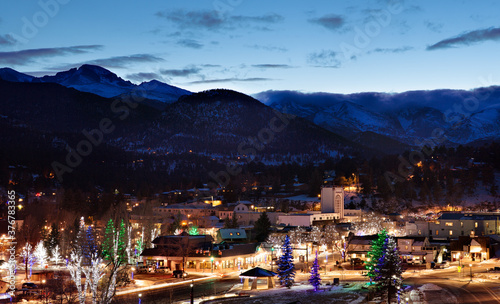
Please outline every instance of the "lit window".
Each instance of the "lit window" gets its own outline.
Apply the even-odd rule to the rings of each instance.
[[[453,231],[451,230],[449,230],[449,235],[453,235]]]
[[[478,223],[476,221],[475,223],[475,228],[479,227],[478,226]]]
[[[460,222],[461,226],[462,228],[463,226],[463,222]]]
[[[489,228],[489,223],[486,223],[486,228]]]
[[[437,229],[435,234],[438,235],[439,233],[439,231]]]
[[[453,222],[446,222],[445,225],[448,226],[452,227],[453,226]]]
[[[436,224],[439,225],[440,223],[440,221],[436,221]]]

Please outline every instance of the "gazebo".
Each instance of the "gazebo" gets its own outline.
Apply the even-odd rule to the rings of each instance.
[[[254,267],[256,268],[251,269],[240,274],[240,278],[244,278],[243,290],[256,290],[257,288],[257,280],[260,278],[267,278],[267,289],[270,289],[275,287],[274,278],[277,274],[273,272],[263,269],[259,267]],[[252,284],[250,289],[249,287],[249,279],[251,278],[253,279]]]

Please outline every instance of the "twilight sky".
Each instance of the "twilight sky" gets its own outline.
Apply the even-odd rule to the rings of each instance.
[[[500,1],[432,1],[368,0],[350,1],[315,0],[309,1],[287,0],[262,1],[258,0],[150,0],[146,1],[110,0],[49,0],[31,1],[23,0],[0,2],[0,67],[8,67],[37,76],[51,74],[87,63],[100,65],[135,83],[156,79],[193,91],[215,88],[228,88],[251,94],[267,90],[295,90],[309,92],[353,93],[366,91],[395,92],[418,89],[457,88],[466,89],[497,84],[500,77]]]

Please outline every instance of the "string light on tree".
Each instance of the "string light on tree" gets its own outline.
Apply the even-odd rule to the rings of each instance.
[[[320,285],[321,285],[321,280],[319,271],[318,258],[318,253],[316,250],[316,256],[311,268],[311,275],[308,281],[314,287],[314,291],[316,291],[318,290]]]

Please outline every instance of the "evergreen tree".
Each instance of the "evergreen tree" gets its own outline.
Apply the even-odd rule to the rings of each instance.
[[[76,239],[74,243],[74,248],[78,255],[82,255],[83,253],[83,248],[85,244],[86,240],[86,232],[84,219],[82,216],[79,221],[78,231],[77,231],[76,235]]]
[[[59,228],[56,222],[51,225],[51,230],[44,242],[44,245],[48,252],[50,256],[52,256],[52,252],[56,246],[60,245],[60,237]]]
[[[403,271],[401,267],[401,261],[399,255],[399,251],[396,245],[396,242],[393,237],[387,235],[382,249],[383,255],[379,259],[375,269],[376,274],[375,281],[377,282],[377,286],[381,291],[387,290],[388,304],[392,298],[397,292],[398,296],[402,285],[402,275]]]
[[[263,242],[268,238],[270,231],[271,227],[271,223],[268,217],[266,212],[263,212],[259,218],[255,223],[255,227],[254,227],[256,235],[256,238],[258,242]]]
[[[367,259],[365,262],[365,267],[368,271],[367,275],[369,276],[370,280],[374,279],[377,275],[376,270],[376,266],[378,263],[380,258],[383,254],[383,247],[387,237],[387,233],[385,228],[378,233],[378,237],[372,242],[370,250],[367,254]]]
[[[317,291],[321,283],[321,277],[320,279],[318,260],[318,254],[316,250],[316,256],[311,268],[311,275],[308,281],[314,287],[314,291]]]
[[[93,255],[97,255],[97,245],[95,241],[95,238],[92,226],[89,225],[86,231],[85,236],[85,241],[82,246],[82,256],[83,260],[82,261],[83,265],[90,265],[91,261]]]
[[[109,220],[106,226],[104,238],[102,245],[102,254],[103,258],[107,260],[111,260],[111,259],[114,254],[114,244],[115,232],[114,223],[112,219],[109,219]]]
[[[116,253],[119,257],[120,261],[123,262],[127,260],[126,246],[127,242],[127,232],[124,221],[122,218],[120,225],[120,228],[118,232],[117,239],[118,240],[117,247],[117,253]]]
[[[284,244],[282,246],[282,256],[280,256],[278,263],[278,276],[281,285],[289,288],[294,284],[295,270],[293,260],[292,248],[291,248],[289,236],[287,235],[285,238]]]
[[[233,228],[239,228],[239,225],[237,221],[236,215],[233,214],[232,220],[228,217],[227,216],[224,222],[224,228],[228,229]]]

